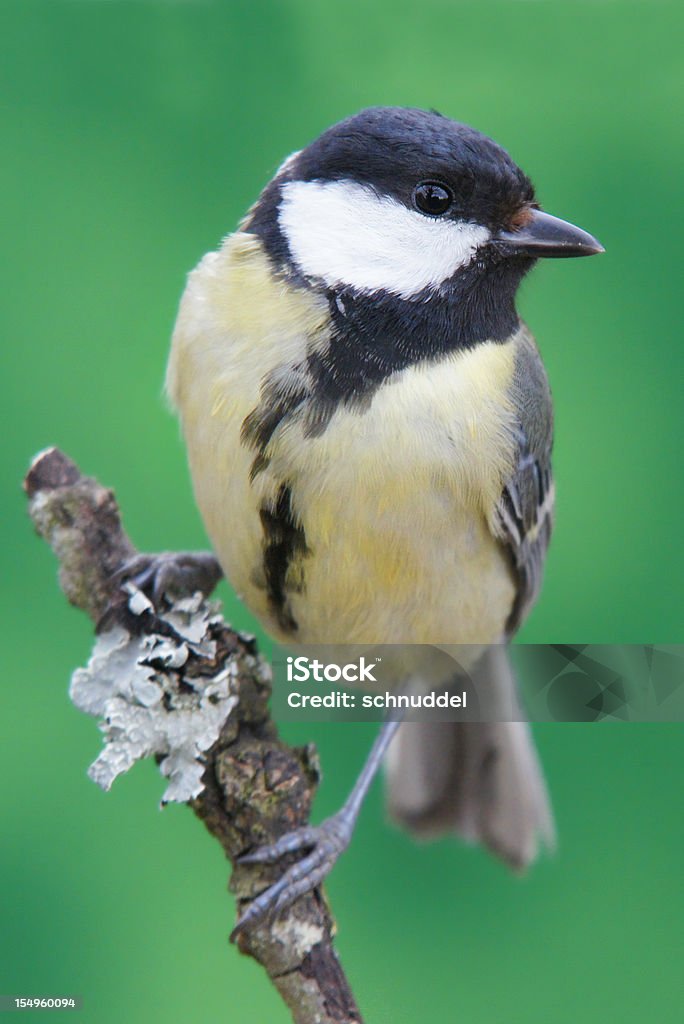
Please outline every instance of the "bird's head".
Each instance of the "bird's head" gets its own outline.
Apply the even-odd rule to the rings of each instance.
[[[500,146],[476,130],[432,112],[400,108],[370,108],[333,126],[307,147],[286,160],[246,220],[244,228],[260,236],[277,269],[331,293],[423,302],[439,294],[482,292],[482,284],[491,284],[483,301],[491,302],[495,291],[511,302],[519,281],[537,258],[581,256],[602,252],[602,246],[588,233],[540,210],[531,182]]]

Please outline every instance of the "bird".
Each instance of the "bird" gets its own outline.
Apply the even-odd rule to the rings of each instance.
[[[280,643],[454,645],[472,654],[460,667],[493,695],[513,701],[516,685],[508,646],[538,597],[555,512],[552,469],[553,415],[549,382],[534,338],[516,310],[517,288],[539,258],[583,257],[605,251],[591,234],[542,210],[530,180],[502,147],[483,133],[431,110],[375,106],[348,117],[287,158],[234,231],[190,273],[179,308],[166,375],[166,390],[180,418],[195,495],[214,553],[194,560],[200,577],[223,575],[270,635]],[[238,931],[282,909],[322,882],[349,841],[365,794],[381,762],[386,762],[389,813],[418,837],[452,833],[482,844],[517,871],[534,861],[541,843],[553,843],[553,821],[546,786],[527,724],[516,721],[385,721],[350,797],[338,814],[243,855],[243,863],[273,862],[295,852],[301,856],[241,914]],[[460,688],[457,676],[423,679],[426,687]],[[146,583],[160,570],[159,563],[138,575]],[[181,571],[192,571],[193,557],[185,555]]]

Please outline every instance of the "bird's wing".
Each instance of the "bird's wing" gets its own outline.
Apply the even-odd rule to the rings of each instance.
[[[505,484],[496,511],[496,529],[510,554],[517,585],[516,597],[506,627],[507,636],[512,636],[522,623],[537,597],[541,584],[545,557],[553,526],[554,488],[551,465],[551,454],[553,435],[553,417],[550,391],[545,371],[532,336],[525,330],[517,347],[512,396],[516,413],[517,458],[513,472]]]

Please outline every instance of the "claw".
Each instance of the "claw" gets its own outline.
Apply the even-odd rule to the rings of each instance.
[[[302,849],[314,847],[319,837],[320,830],[313,827],[305,827],[286,834],[274,843],[260,847],[253,851],[239,857],[236,863],[245,864],[270,863],[276,861],[285,854],[298,851]]]
[[[259,864],[273,862],[283,855],[306,849],[312,850],[309,854],[283,872],[281,878],[251,901],[240,917],[231,935],[231,941],[235,941],[239,934],[263,917],[275,915],[299,898],[317,888],[329,873],[340,855],[349,844],[360,806],[387,749],[401,724],[401,719],[390,719],[385,722],[375,741],[357,781],[341,811],[316,827],[306,826],[284,835],[274,843],[257,849],[238,858],[239,864]]]
[[[165,594],[184,597],[190,596],[198,590],[207,595],[211,593],[223,574],[215,557],[209,552],[164,552],[156,554],[138,554],[128,561],[114,574],[114,578],[122,583],[128,581],[133,583],[153,600],[155,606],[159,607]]]
[[[238,864],[255,864],[272,862],[289,853],[308,848],[312,852],[288,868],[278,880],[256,897],[242,914],[231,934],[231,942],[244,930],[263,918],[274,916],[292,904],[300,897],[316,889],[327,876],[350,841],[353,823],[344,812],[334,816],[316,827],[307,826],[282,836],[277,842],[260,848],[239,858]]]

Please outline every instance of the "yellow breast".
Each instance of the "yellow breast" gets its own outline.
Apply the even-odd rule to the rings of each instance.
[[[265,371],[302,360],[312,337],[322,344],[327,327],[327,304],[306,291],[288,288],[273,278],[258,242],[246,234],[230,237],[221,251],[206,258],[191,277],[181,306],[168,372],[168,389],[181,414],[197,501],[219,559],[234,587],[273,634],[280,634],[263,585],[263,534],[259,511],[285,480],[291,488],[293,509],[304,530],[308,551],[291,570],[303,586],[289,596],[300,640],[319,642],[491,643],[500,637],[513,600],[514,587],[507,561],[489,526],[514,455],[513,412],[507,396],[513,374],[516,339],[506,344],[486,343],[448,356],[435,363],[407,368],[385,382],[362,412],[339,407],[320,436],[306,436],[302,421],[292,416],[277,429],[268,447],[268,467],[249,482],[254,455],[239,439],[243,420],[258,404]]]

